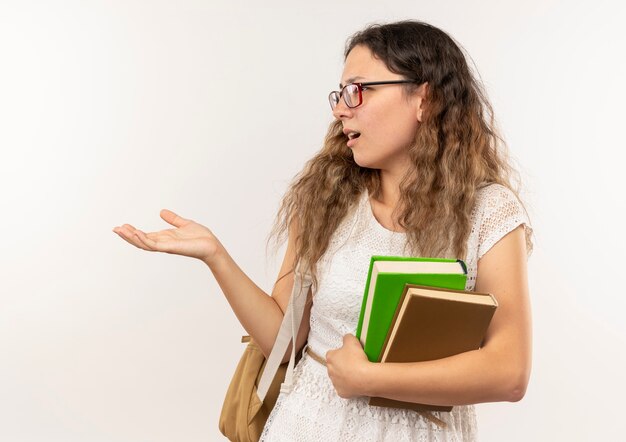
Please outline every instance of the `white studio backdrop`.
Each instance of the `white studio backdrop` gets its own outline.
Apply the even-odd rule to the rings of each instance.
[[[285,250],[266,260],[265,242],[286,185],[320,147],[331,117],[326,96],[340,81],[345,38],[368,23],[412,18],[427,21],[450,33],[469,52],[485,84],[501,128],[522,175],[536,238],[529,266],[534,326],[534,362],[530,386],[522,402],[477,405],[481,441],[618,440],[621,402],[625,395],[626,337],[622,220],[625,207],[623,165],[626,62],[624,58],[624,8],[620,2],[580,1],[324,1],[299,5],[294,2],[191,1],[0,1],[0,233],[0,441],[118,442],[223,440],[216,427],[224,392],[243,349],[238,339],[244,333],[208,268],[197,260],[142,251],[125,243],[110,229],[127,222],[147,232],[169,227],[157,215],[166,207],[211,228],[245,272],[264,290],[270,292]]]

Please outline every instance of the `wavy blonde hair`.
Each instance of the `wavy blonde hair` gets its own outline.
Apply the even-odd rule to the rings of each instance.
[[[351,36],[346,43],[343,61],[355,46],[364,45],[393,72],[416,82],[403,86],[407,95],[421,84],[428,81],[428,94],[422,123],[418,126],[415,141],[408,149],[413,166],[400,182],[400,201],[393,215],[407,234],[408,245],[414,255],[465,259],[470,226],[470,215],[476,201],[478,188],[496,182],[508,188],[519,198],[519,175],[510,164],[506,144],[497,131],[493,110],[480,83],[473,75],[459,46],[448,34],[429,24],[416,21],[403,21],[387,24],[373,24]],[[276,246],[283,242],[292,222],[297,221],[299,235],[295,240],[296,257],[294,265],[311,274],[316,288],[317,284],[316,264],[326,251],[332,234],[365,189],[375,198],[380,197],[381,183],[379,170],[359,167],[354,160],[340,121],[335,120],[330,126],[322,148],[293,180],[282,200],[268,242],[274,237]],[[514,177],[517,185],[511,185]]]

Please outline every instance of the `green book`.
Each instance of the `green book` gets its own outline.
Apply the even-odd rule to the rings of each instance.
[[[387,334],[393,320],[396,309],[406,284],[412,284],[449,289],[465,290],[467,275],[467,268],[463,261],[454,259],[384,256],[375,255],[371,258],[356,334],[362,345],[370,361],[378,363]]]

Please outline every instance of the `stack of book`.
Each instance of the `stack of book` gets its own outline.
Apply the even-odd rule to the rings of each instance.
[[[396,362],[418,362],[439,359],[480,348],[489,324],[497,306],[497,302],[491,294],[465,291],[467,272],[465,264],[460,260],[432,258],[416,258],[381,256],[372,256],[356,333],[370,361],[383,363]],[[446,406],[411,403],[373,396],[369,401],[370,405],[412,409],[417,410],[450,411],[453,406]]]

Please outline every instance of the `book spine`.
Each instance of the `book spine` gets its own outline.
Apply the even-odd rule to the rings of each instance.
[[[364,317],[365,309],[367,302],[371,277],[375,261],[381,257],[378,256],[371,256],[370,264],[366,281],[363,298],[356,331],[355,335],[360,341]]]

